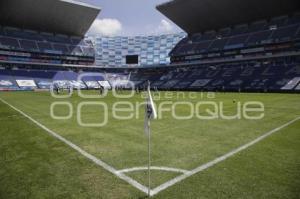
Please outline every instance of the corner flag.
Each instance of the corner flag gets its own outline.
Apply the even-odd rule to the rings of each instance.
[[[154,104],[151,94],[150,87],[150,83],[148,83],[147,95],[145,111],[145,132],[147,136],[150,132],[150,122],[152,119],[156,119],[157,117],[157,115]]]

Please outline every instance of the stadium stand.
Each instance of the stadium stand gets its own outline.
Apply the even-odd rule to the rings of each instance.
[[[156,87],[162,90],[181,90],[204,91],[228,91],[241,92],[245,91],[250,92],[286,92],[299,91],[300,77],[300,59],[296,57],[273,58],[273,59],[257,61],[257,60],[232,63],[224,63],[189,66],[165,67],[130,69],[109,69],[97,69],[98,73],[93,70],[84,69],[79,72],[50,70],[49,71],[17,69],[19,70],[9,70],[5,69],[0,70],[0,89],[16,89],[17,80],[30,80],[35,82],[37,88],[49,88],[51,83],[58,82],[61,87],[66,88],[70,86],[77,88],[86,89],[99,88],[101,81],[107,81],[110,86],[127,88],[130,86],[128,80],[132,81],[139,89],[144,89],[149,79],[152,83],[152,87]],[[86,74],[95,73],[93,77],[88,75],[78,80],[79,75]],[[33,87],[27,88],[25,89],[32,89]]]
[[[36,32],[30,31],[24,31],[15,28],[3,27],[0,33],[1,48],[11,49],[16,50],[31,52],[47,53],[54,54],[74,55],[83,56],[90,56],[90,57],[94,56],[94,52],[92,47],[88,45],[85,41],[80,38],[73,39],[69,37],[61,35],[56,36],[50,33],[46,34],[40,34]]]
[[[284,17],[284,21],[273,19],[268,23],[263,22],[254,23],[251,25],[236,26],[232,31],[230,28],[224,29],[227,31],[221,30],[217,33],[212,31],[204,33],[203,35],[197,33],[190,36],[181,41],[177,46],[171,53],[171,55],[175,61],[177,57],[191,55],[198,55],[204,53],[223,52],[227,50],[245,49],[251,47],[260,46],[264,44],[279,44],[284,42],[288,42],[299,41],[300,19],[299,14],[295,14],[294,16],[289,19]]]
[[[161,90],[216,91],[253,92],[300,92],[300,18],[298,1],[291,0],[279,10],[273,6],[279,4],[277,0],[272,1],[273,5],[268,2],[252,1],[251,7],[260,6],[261,10],[266,9],[266,13],[246,12],[247,8],[241,8],[237,14],[242,14],[240,18],[234,18],[235,13],[226,10],[234,0],[227,0],[228,6],[224,7],[224,13],[218,13],[213,9],[221,10],[211,5],[201,12],[202,7],[197,7],[199,2],[195,0],[175,0],[157,7],[158,9],[186,31],[189,35],[180,41],[170,54],[172,64],[165,66],[159,66],[127,68],[103,68],[99,66],[94,66],[95,54],[91,41],[83,39],[85,33],[96,16],[78,23],[86,27],[85,31],[72,26],[74,22],[62,21],[72,27],[71,32],[63,27],[50,26],[45,27],[42,21],[37,21],[24,27],[14,23],[7,24],[0,20],[0,81],[0,90],[20,90],[49,89],[51,85],[55,84],[62,88],[89,89],[120,87],[125,89],[130,87],[130,80],[138,89],[144,89],[149,79],[152,87]],[[206,20],[209,13],[217,13],[213,19]],[[177,10],[192,10],[183,15]],[[99,13],[99,9],[88,7],[93,12]],[[77,9],[82,10],[82,5],[75,5]],[[37,24],[41,25],[40,29],[34,28]],[[195,9],[200,9],[195,13],[191,14]],[[69,6],[75,6],[71,2]],[[223,6],[222,2],[218,6]],[[196,16],[198,20],[193,20]],[[204,0],[203,4],[208,3]]]
[[[92,42],[84,40],[84,35],[100,11],[100,9],[90,5],[67,0],[63,1],[56,1],[46,0],[42,3],[36,0],[28,0],[24,1],[10,0],[10,1],[0,1],[0,11],[2,16],[0,20],[0,63],[9,66],[9,64],[25,64],[29,67],[32,65],[40,65],[41,67],[47,67],[47,65],[55,66],[70,65],[92,65],[95,61],[95,52]]]

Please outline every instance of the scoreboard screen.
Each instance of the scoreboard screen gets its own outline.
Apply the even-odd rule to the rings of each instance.
[[[139,62],[139,56],[137,55],[127,55],[126,58],[126,64],[138,64]]]

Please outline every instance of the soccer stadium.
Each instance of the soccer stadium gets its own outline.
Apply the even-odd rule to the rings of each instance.
[[[75,198],[136,199],[148,198],[167,199],[238,198],[280,198],[293,199],[300,198],[300,0],[225,0],[221,1],[207,0],[170,0],[152,7],[153,11],[177,25],[184,32],[158,35],[109,37],[98,35],[94,38],[87,36],[94,21],[100,18],[106,9],[82,1],[64,0],[2,0],[0,6],[0,199],[25,198]],[[113,40],[113,45],[100,46],[99,42]],[[128,0],[128,7],[134,6]]]

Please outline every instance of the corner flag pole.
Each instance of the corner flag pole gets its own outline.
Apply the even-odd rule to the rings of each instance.
[[[151,137],[150,124],[150,120],[148,120],[148,197],[150,198],[151,182]]]
[[[148,94],[147,105],[147,110],[148,114],[147,119],[147,125],[148,141],[148,196],[150,199],[151,185],[151,138],[150,121],[151,118],[150,113],[151,100],[150,85],[150,81],[148,81],[148,85],[147,90]]]
[[[151,136],[150,123],[151,119],[156,119],[157,117],[156,111],[154,105],[151,94],[150,87],[150,83],[148,80],[148,85],[147,94],[148,94],[146,103],[145,116],[145,132],[148,137],[148,197],[152,196],[151,195]]]

